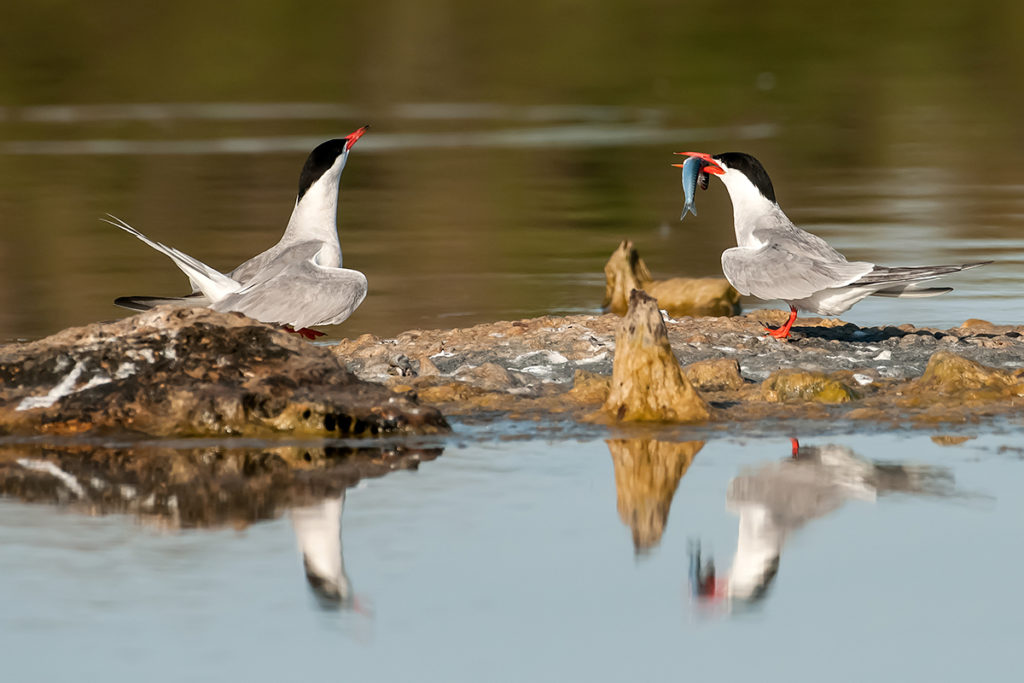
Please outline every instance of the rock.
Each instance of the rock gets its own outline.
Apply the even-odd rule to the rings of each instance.
[[[959,400],[964,394],[922,391],[913,387],[944,338],[959,339],[956,354],[985,365],[1003,368],[1024,367],[1024,327],[961,328],[945,331],[909,326],[861,327],[838,320],[799,318],[794,341],[785,344],[765,337],[762,321],[776,326],[787,318],[783,311],[760,309],[741,316],[671,319],[665,326],[673,353],[690,364],[684,369],[698,391],[714,392],[715,418],[769,424],[782,419],[843,418],[908,423],[927,413],[926,420],[959,422],[979,416],[1019,412],[1019,397],[1011,391],[991,392],[975,401]],[[608,422],[607,413],[592,414],[608,396],[621,317],[610,315],[545,316],[521,321],[499,321],[466,328],[409,331],[389,340],[367,336],[329,348],[361,378],[418,392],[421,400],[439,405],[446,414],[496,417],[500,415],[544,419],[560,412],[573,419]],[[837,385],[839,399],[858,397],[845,405],[821,402],[828,394],[809,401],[798,392],[784,402],[762,382],[783,367],[821,375]],[[420,376],[393,376],[394,358],[406,355]],[[477,374],[469,369],[493,364],[505,370]]]
[[[137,432],[158,436],[268,435],[277,434],[348,437],[396,433],[430,433],[449,430],[446,421],[436,409],[420,405],[414,398],[356,378],[333,353],[275,328],[235,314],[216,313],[208,309],[159,308],[119,321],[69,329],[33,343],[0,345],[0,434],[57,434]]]
[[[630,296],[630,309],[621,321],[616,337],[616,348],[611,388],[604,409],[620,420],[644,421],[704,422],[710,418],[711,410],[682,372],[669,344],[666,328],[656,301],[642,291],[634,290]]]
[[[606,289],[603,307],[622,316],[628,308],[630,293],[635,289],[645,291],[658,300],[658,306],[673,316],[731,316],[740,313],[739,294],[724,278],[675,278],[667,280],[655,281],[631,241],[627,240],[622,242],[605,265]]]
[[[607,399],[611,384],[611,378],[607,376],[580,370],[575,371],[573,387],[567,394],[567,398],[582,405],[603,404]]]
[[[912,383],[912,388],[924,398],[937,394],[946,395],[957,395],[962,399],[990,399],[1001,396],[1020,395],[1024,392],[1024,385],[1020,374],[988,367],[959,355],[944,350],[933,353],[923,374],[917,381]]]
[[[719,358],[701,361],[688,365],[682,369],[684,373],[694,387],[703,392],[735,391],[743,388],[745,383],[740,373],[739,363],[734,359]]]
[[[513,383],[510,373],[498,363],[487,362],[475,367],[463,366],[454,375],[459,381],[466,382],[486,391],[492,391],[508,389]]]
[[[694,457],[704,445],[704,441],[678,442],[657,441],[652,439],[606,440],[613,461],[617,498],[617,506],[620,518],[632,531],[634,548],[637,553],[648,551],[659,543],[666,527],[672,500],[679,483],[691,464]]]
[[[760,389],[760,399],[769,402],[788,402],[793,401],[827,403],[847,403],[857,398],[856,393],[849,387],[837,379],[823,373],[786,369],[772,374],[763,383]]]

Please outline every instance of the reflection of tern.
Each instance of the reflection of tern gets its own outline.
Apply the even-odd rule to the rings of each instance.
[[[365,126],[342,138],[328,141],[315,148],[308,157],[300,176],[298,197],[284,235],[277,244],[225,274],[176,249],[149,239],[123,221],[113,217],[108,222],[128,232],[167,256],[187,275],[193,287],[193,294],[182,297],[129,296],[115,299],[117,305],[136,310],[146,310],[160,304],[206,306],[219,311],[236,311],[262,321],[290,326],[309,336],[319,336],[303,328],[340,323],[349,317],[364,299],[367,292],[367,279],[358,271],[342,268],[342,256],[337,229],[337,209],[340,178],[351,148],[366,130]]]
[[[341,538],[341,519],[345,497],[343,492],[339,498],[326,500],[315,505],[293,508],[289,513],[303,559],[305,573],[311,589],[322,606],[329,608],[347,607],[362,612],[363,608],[359,600],[352,592],[350,581],[345,571]]]
[[[768,334],[777,338],[786,338],[799,310],[830,316],[839,315],[867,296],[911,298],[934,296],[951,291],[949,287],[924,287],[931,280],[990,262],[914,267],[888,267],[862,261],[849,261],[822,239],[795,226],[779,207],[770,178],[761,163],[749,154],[735,152],[713,155],[685,151],[690,160],[682,165],[687,201],[683,214],[693,209],[692,197],[698,182],[706,189],[709,174],[718,176],[725,185],[732,201],[737,246],[722,253],[722,270],[729,282],[743,295],[752,295],[765,300],[781,299],[791,307],[790,317],[784,325]]]
[[[691,557],[691,582],[696,595],[707,598],[723,598],[752,602],[764,597],[777,573],[783,546],[789,535],[814,519],[825,516],[851,499],[873,501],[880,495],[895,493],[930,495],[952,495],[954,479],[947,468],[918,465],[880,464],[861,458],[849,448],[832,444],[802,448],[794,438],[792,458],[745,470],[731,481],[727,495],[727,508],[740,516],[737,546],[732,565],[725,578],[716,577],[713,562],[703,563],[698,547]]]

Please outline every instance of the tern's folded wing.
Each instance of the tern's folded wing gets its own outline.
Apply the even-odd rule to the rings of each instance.
[[[849,285],[873,269],[873,264],[865,262],[853,262],[837,259],[828,259],[796,249],[787,249],[784,244],[770,243],[759,248],[738,247],[726,250],[722,256],[723,272],[739,293],[765,299],[797,300],[809,297],[819,291]]]
[[[319,249],[305,243],[279,255],[272,266],[252,279],[242,290],[223,299],[212,306],[215,310],[236,311],[263,321],[287,324],[297,328],[341,323],[360,305],[367,293],[367,280],[363,274],[354,270],[321,266],[316,263],[316,255]]]

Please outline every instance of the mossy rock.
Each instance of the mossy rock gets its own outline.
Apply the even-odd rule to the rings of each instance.
[[[850,402],[859,398],[858,394],[836,377],[822,373],[786,369],[778,371],[764,381],[760,390],[760,399],[769,402],[811,402],[835,404]]]

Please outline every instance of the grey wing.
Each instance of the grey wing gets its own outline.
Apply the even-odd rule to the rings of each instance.
[[[222,311],[237,311],[262,321],[287,324],[297,328],[340,323],[350,316],[366,297],[367,281],[363,274],[354,270],[320,266],[315,260],[323,245],[319,243],[302,243],[281,252],[270,266],[257,274],[243,289],[217,302],[212,308]]]
[[[772,242],[758,248],[738,247],[726,250],[722,255],[722,269],[727,279],[742,295],[753,295],[762,299],[797,300],[807,298],[820,291],[848,285],[872,270],[873,264],[865,262],[848,262],[836,251],[833,258],[818,251],[814,253],[783,242]]]
[[[232,278],[240,282],[246,283],[272,263],[278,255],[274,247],[271,248],[249,259],[232,270],[230,274]]]

